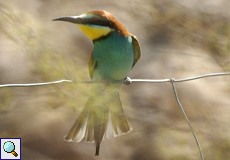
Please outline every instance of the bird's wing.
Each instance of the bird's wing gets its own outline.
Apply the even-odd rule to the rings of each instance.
[[[96,61],[93,56],[93,54],[91,54],[91,55],[88,66],[89,70],[90,77],[92,80],[93,76],[93,73],[95,69],[96,65]]]
[[[132,41],[134,53],[134,60],[133,67],[140,58],[141,54],[140,46],[136,36],[132,35],[131,38],[132,36]]]

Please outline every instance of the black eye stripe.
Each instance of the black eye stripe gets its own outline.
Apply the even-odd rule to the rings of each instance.
[[[93,25],[97,25],[109,27],[114,29],[114,26],[112,22],[107,20],[107,19],[92,18],[88,18],[90,19],[82,19],[78,21],[81,21],[81,24],[86,24],[91,25],[89,24]]]

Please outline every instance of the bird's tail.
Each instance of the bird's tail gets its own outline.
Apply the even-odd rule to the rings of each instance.
[[[125,134],[132,130],[131,126],[128,122],[124,113],[121,102],[119,96],[118,90],[114,90],[107,87],[101,91],[96,93],[96,95],[91,95],[88,100],[84,108],[68,133],[65,138],[65,140],[70,141],[78,142],[82,141],[91,142],[95,142],[96,147],[96,151],[95,155],[99,155],[100,144],[103,138],[107,138],[114,137]]]

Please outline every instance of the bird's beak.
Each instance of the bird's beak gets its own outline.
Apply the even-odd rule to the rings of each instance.
[[[77,24],[81,24],[84,23],[82,18],[78,16],[69,16],[65,17],[60,17],[52,20],[55,21],[64,21],[73,23]]]

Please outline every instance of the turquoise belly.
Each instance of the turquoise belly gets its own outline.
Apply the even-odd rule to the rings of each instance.
[[[97,79],[102,79],[121,80],[125,78],[130,70],[131,70],[134,60],[134,55],[132,43],[132,38],[130,37],[124,37],[119,34],[115,32],[113,32],[107,37],[94,42],[94,47],[93,56],[96,61],[96,67],[93,76],[93,78]]]

